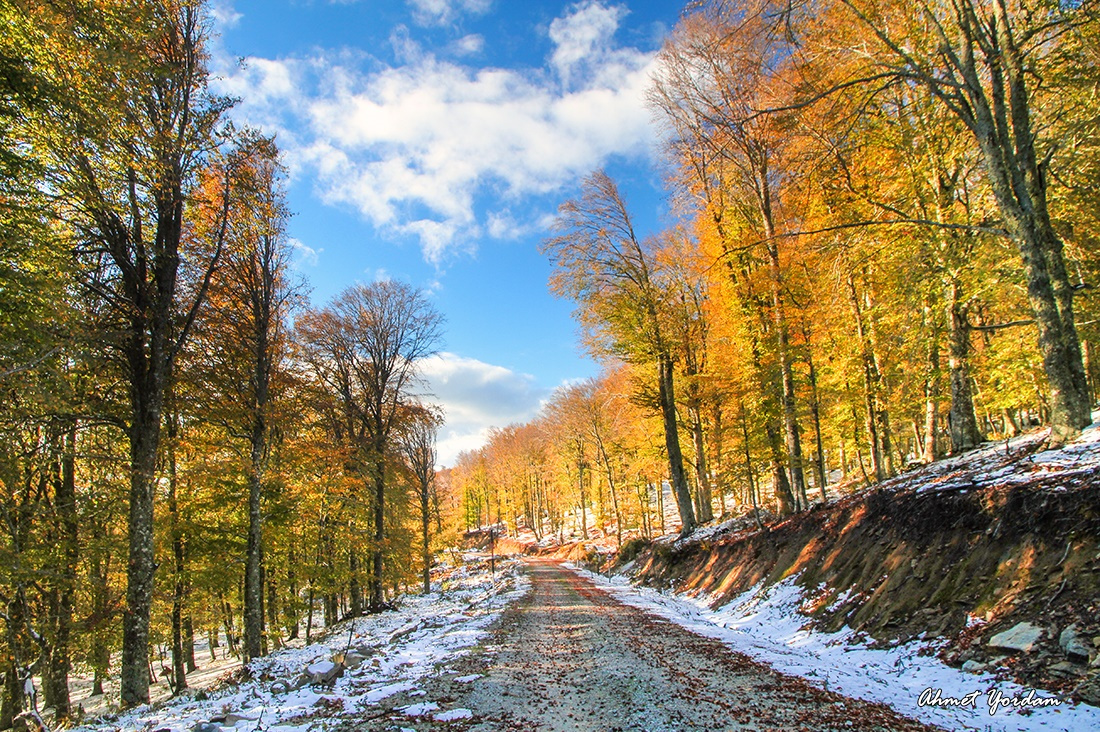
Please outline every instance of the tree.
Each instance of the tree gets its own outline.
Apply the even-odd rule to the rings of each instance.
[[[762,249],[769,279],[769,324],[765,331],[775,357],[789,478],[796,500],[806,501],[802,448],[787,301],[786,265],[781,247],[800,228],[797,207],[787,198],[796,176],[791,147],[796,136],[790,119],[780,114],[760,115],[759,110],[776,104],[786,94],[793,58],[790,39],[768,19],[775,10],[766,2],[704,3],[683,20],[660,53],[661,65],[650,92],[651,103],[662,113],[674,132],[673,146],[686,158],[680,163],[696,178],[691,187],[707,193],[721,177],[723,210],[713,208],[719,197],[711,196],[708,202],[714,216],[737,219],[739,224],[725,223],[722,228],[728,234],[735,228],[749,241],[726,242],[731,249]]]
[[[287,337],[286,330],[291,310],[297,305],[298,291],[289,278],[290,246],[284,229],[287,215],[278,156],[273,140],[253,139],[234,174],[222,262],[208,290],[209,307],[199,326],[192,361],[201,384],[198,390],[207,392],[208,415],[225,425],[232,437],[248,443],[248,525],[244,590],[244,649],[246,661],[261,655],[263,646],[263,518],[261,506],[272,449],[272,434],[278,423],[277,402],[286,385]],[[220,167],[211,169],[202,179],[210,200],[221,200],[226,179]],[[220,211],[199,211],[198,232],[221,226]]]
[[[84,286],[99,302],[105,321],[102,333],[119,333],[117,340],[104,335],[103,351],[119,355],[128,389],[128,411],[122,419],[130,442],[129,543],[127,609],[124,622],[121,694],[124,707],[144,703],[149,699],[148,653],[154,573],[153,504],[165,398],[178,354],[191,331],[222,249],[220,238],[195,247],[185,245],[186,213],[195,177],[216,144],[218,127],[230,102],[210,95],[206,89],[203,10],[199,3],[186,0],[144,0],[140,2],[82,3],[65,15],[48,4],[31,3],[30,8],[52,32],[45,41],[53,55],[54,73],[73,89],[67,101],[37,115],[29,129],[31,145],[40,156],[65,217],[82,242],[78,252],[89,272]],[[182,299],[181,281],[193,275],[196,282],[188,302]]]
[[[429,594],[431,590],[431,561],[430,536],[432,509],[437,499],[435,482],[436,472],[436,434],[442,423],[441,415],[423,407],[414,406],[406,417],[401,436],[401,450],[413,481],[413,493],[419,508],[421,539],[423,594]]]
[[[1067,271],[1062,240],[1053,227],[1048,202],[1050,160],[1057,152],[1057,143],[1043,136],[1041,80],[1055,55],[1050,52],[1064,33],[1091,19],[1091,3],[1067,3],[1045,0],[1017,3],[1006,0],[909,0],[887,3],[876,0],[839,0],[839,9],[857,22],[864,40],[872,40],[874,77],[924,87],[962,123],[981,151],[986,178],[1002,218],[1003,233],[1015,243],[1024,268],[1028,297],[1038,329],[1038,340],[1049,388],[1052,446],[1061,445],[1091,423],[1091,406],[1073,310],[1074,288]],[[866,45],[861,45],[851,53],[865,54]]]
[[[558,234],[544,242],[542,248],[554,265],[550,288],[559,296],[571,298],[579,304],[577,315],[593,338],[593,350],[617,355],[627,360],[655,362],[659,410],[663,419],[670,481],[676,498],[684,536],[694,531],[696,521],[685,473],[678,431],[676,408],[674,346],[669,337],[660,272],[655,269],[652,253],[653,242],[640,240],[634,229],[630,215],[614,181],[601,170],[583,180],[581,197],[561,204],[555,227]]]
[[[385,553],[387,464],[393,446],[391,438],[418,383],[418,361],[433,354],[441,338],[442,318],[418,290],[393,280],[348,288],[323,311],[307,311],[296,321],[297,339],[314,377],[336,406],[332,427],[339,438],[354,448],[366,471],[373,522],[369,609],[376,612],[383,607],[383,562]]]

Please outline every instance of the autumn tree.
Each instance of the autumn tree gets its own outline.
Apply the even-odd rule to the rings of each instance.
[[[121,334],[101,344],[106,352],[119,355],[128,387],[128,412],[123,418],[130,446],[132,476],[129,505],[128,611],[124,618],[122,701],[126,706],[147,702],[149,681],[147,660],[154,571],[153,500],[165,395],[178,354],[201,307],[207,281],[221,252],[217,241],[195,249],[184,243],[188,202],[197,175],[215,144],[227,102],[207,93],[204,54],[204,10],[196,1],[79,3],[64,12],[49,3],[28,3],[25,8],[48,31],[42,40],[51,56],[51,72],[71,90],[65,101],[39,113],[28,127],[28,142],[46,169],[50,187],[63,205],[63,215],[82,243],[77,251],[89,271],[86,288],[101,303],[101,314],[111,325],[102,332]],[[200,283],[188,301],[183,300],[179,282],[193,272]]]
[[[1057,152],[1057,142],[1045,135],[1042,78],[1060,54],[1050,52],[1062,35],[1093,18],[1091,3],[1063,3],[1050,0],[1017,3],[1004,0],[964,0],[950,3],[928,0],[885,3],[877,0],[838,0],[836,11],[855,22],[862,39],[857,52],[853,43],[847,53],[871,54],[871,77],[922,86],[961,122],[981,152],[985,176],[1000,214],[1003,234],[1015,242],[1024,270],[1028,297],[1038,331],[1039,344],[1049,388],[1052,445],[1061,445],[1091,423],[1091,407],[1073,308],[1075,290],[1066,265],[1063,240],[1053,227],[1049,204],[1050,162]]]
[[[369,581],[369,609],[379,611],[383,604],[383,563],[385,554],[387,465],[395,447],[392,439],[405,407],[415,394],[419,382],[418,361],[433,354],[440,343],[442,318],[418,290],[397,281],[383,281],[349,288],[322,311],[307,311],[296,322],[297,338],[312,375],[336,407],[331,424],[339,439],[352,447],[364,467],[373,524],[373,541]],[[353,596],[352,613],[362,609],[356,607]]]
[[[261,578],[264,553],[262,503],[272,451],[272,435],[278,425],[277,400],[286,389],[287,333],[290,312],[299,297],[289,273],[290,247],[285,231],[287,215],[278,154],[273,142],[261,138],[253,140],[234,171],[222,262],[209,287],[209,307],[198,327],[191,362],[199,393],[207,392],[207,416],[225,427],[232,438],[248,443],[247,489],[248,523],[244,591],[244,649],[246,660],[260,656],[263,648],[263,590]],[[210,200],[222,200],[226,183],[221,166],[213,168],[202,178]],[[196,232],[210,237],[209,229],[222,225],[220,211],[200,209]]]
[[[719,2],[702,5],[683,19],[663,49],[649,99],[673,129],[673,148],[682,158],[680,162],[694,179],[690,188],[701,193],[726,241],[729,258],[739,249],[761,249],[768,270],[769,321],[764,331],[774,353],[790,486],[797,501],[806,501],[802,447],[790,328],[786,265],[782,248],[800,228],[800,215],[788,193],[796,177],[792,151],[792,121],[779,114],[762,115],[759,110],[780,105],[791,82],[792,51],[789,38],[767,18],[774,11],[767,2],[737,4]]]
[[[680,515],[683,535],[690,534],[697,523],[685,474],[676,413],[674,344],[670,340],[660,271],[656,269],[652,252],[654,241],[641,239],[635,230],[631,217],[614,181],[600,170],[583,180],[581,197],[561,204],[555,226],[557,234],[542,245],[554,265],[551,286],[555,294],[578,302],[578,317],[592,337],[593,351],[615,354],[627,360],[655,363],[659,410],[663,419],[669,474]]]

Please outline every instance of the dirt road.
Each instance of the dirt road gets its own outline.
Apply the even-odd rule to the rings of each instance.
[[[816,689],[800,679],[784,676],[714,641],[691,633],[671,623],[622,604],[581,577],[551,561],[534,560],[529,564],[534,589],[521,603],[506,612],[495,634],[496,658],[487,664],[487,675],[470,683],[448,706],[470,708],[477,715],[460,726],[473,730],[643,730],[654,732],[669,730],[916,730],[929,728],[879,706]]]

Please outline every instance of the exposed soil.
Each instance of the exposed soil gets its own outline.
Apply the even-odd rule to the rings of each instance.
[[[453,728],[475,730],[645,730],[649,732],[696,729],[795,730],[932,730],[887,708],[818,689],[798,678],[784,676],[714,641],[691,633],[667,621],[622,604],[586,580],[546,559],[531,559],[532,592],[506,612],[495,631],[489,649],[494,658],[485,662],[484,676],[460,687],[446,683],[433,685],[428,698],[441,696],[448,707],[474,710],[474,718],[451,724]]]
[[[949,642],[940,655],[951,664],[992,661],[1001,674],[1027,685],[1071,693],[1089,672],[1085,664],[1067,666],[1058,642],[1060,632],[1072,623],[1088,640],[1100,635],[1100,475],[1079,473],[1065,477],[1038,472],[1029,480],[1027,454],[1006,456],[1002,462],[1015,471],[1016,481],[1006,486],[988,478],[989,472],[960,470],[936,479],[952,481],[950,488],[926,490],[931,479],[921,475],[900,478],[883,489],[863,492],[758,530],[754,528],[704,541],[634,547],[636,579],[651,585],[713,596],[718,606],[762,581],[769,584],[794,574],[808,591],[821,587],[814,615],[816,627],[831,631],[847,625],[886,645],[923,635],[945,637]],[[1024,620],[1046,629],[1040,650],[1027,654],[1006,654],[987,647],[989,637]]]

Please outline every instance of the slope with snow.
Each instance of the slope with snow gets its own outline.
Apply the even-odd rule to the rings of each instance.
[[[381,702],[400,693],[415,697],[423,678],[470,651],[505,607],[526,593],[530,583],[513,562],[494,575],[481,571],[452,577],[454,584],[444,593],[405,597],[398,610],[352,620],[338,625],[320,641],[305,647],[278,651],[249,665],[251,679],[216,691],[185,695],[157,705],[139,707],[120,716],[93,721],[78,729],[82,732],[104,732],[108,730],[156,730],[166,732],[293,732],[315,729],[327,719],[370,719]],[[370,648],[372,653],[362,665],[348,670],[330,685],[310,685],[283,691],[306,668],[321,674],[350,648]],[[433,703],[407,705],[399,710],[409,717],[428,716],[440,721],[461,720],[470,714],[466,709],[444,709]]]

